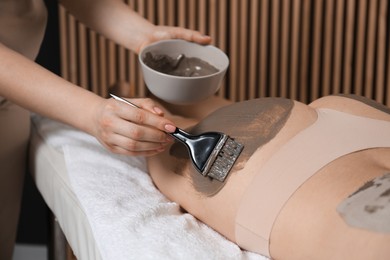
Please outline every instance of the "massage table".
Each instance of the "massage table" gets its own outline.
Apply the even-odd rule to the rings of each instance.
[[[157,190],[148,174],[145,158],[125,156],[113,154],[103,148],[95,138],[71,127],[37,115],[32,115],[32,123],[30,157],[30,168],[37,187],[54,216],[66,239],[77,259],[107,260],[136,259],[269,259],[260,255],[242,250],[238,246],[192,216],[182,211],[179,205],[170,201]]]

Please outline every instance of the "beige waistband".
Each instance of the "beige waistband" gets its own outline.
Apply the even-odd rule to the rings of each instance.
[[[237,243],[245,249],[269,256],[269,241],[273,225],[279,213],[287,201],[300,186],[323,167],[334,160],[342,156],[353,152],[370,148],[383,147],[390,147],[390,122],[357,116],[329,109],[319,109],[317,121],[290,140],[276,153],[270,159],[256,175],[243,196],[241,203],[236,216],[236,225],[235,234]]]

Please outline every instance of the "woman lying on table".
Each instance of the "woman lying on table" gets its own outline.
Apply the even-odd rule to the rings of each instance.
[[[151,176],[157,187],[170,199],[178,203],[187,211],[245,249],[278,259],[390,259],[390,109],[375,102],[361,97],[347,95],[323,97],[307,105],[295,101],[279,98],[264,98],[232,104],[222,99],[214,98],[190,108],[185,107],[179,117],[166,113],[179,127],[188,129],[195,134],[207,131],[222,131],[246,146],[224,183],[204,177],[195,170],[183,145],[174,144],[163,153],[149,158],[148,163]],[[170,111],[180,111],[171,104]]]

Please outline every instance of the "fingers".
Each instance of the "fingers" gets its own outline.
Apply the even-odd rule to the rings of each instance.
[[[116,101],[119,106],[116,112],[119,117],[125,120],[140,126],[151,127],[149,130],[158,129],[164,132],[173,132],[176,128],[173,123],[169,120],[163,117],[163,113],[162,109],[158,108],[155,104],[151,99],[134,99],[131,101],[142,109],[132,107],[120,101]],[[141,130],[133,125],[132,129],[134,137],[141,137],[141,135],[146,135],[148,134],[154,137],[153,133],[146,128],[142,128],[142,131],[147,131],[140,134]]]
[[[200,32],[192,30],[180,28],[178,27],[168,27],[167,30],[169,30],[172,38],[182,39],[202,44],[209,44],[211,41],[211,37],[207,35],[201,34]]]
[[[115,153],[134,156],[151,156],[159,153],[165,150],[167,146],[172,142],[166,141],[165,143],[161,143],[147,142],[137,141],[118,134],[112,134],[107,141],[106,146],[109,150]]]
[[[153,100],[148,98],[143,98],[145,99],[134,99],[131,101],[139,107],[152,113],[160,116],[164,116],[164,111],[158,106],[156,104]]]
[[[198,31],[196,31],[179,27],[163,26],[157,26],[152,39],[149,40],[149,43],[161,40],[172,39],[181,39],[202,44],[210,44],[211,42],[211,37],[203,34]]]
[[[181,39],[202,44],[211,44],[211,37],[203,34],[198,31],[187,29],[181,27],[165,26],[155,26],[155,29],[152,34],[148,34],[146,38],[142,40],[139,45],[136,49],[136,53],[140,53],[143,48],[152,43],[162,40],[177,39]]]
[[[184,39],[185,40],[194,42],[202,44],[209,44],[211,41],[211,37],[200,33],[201,32],[186,29],[176,28],[172,28],[173,37],[176,38]]]
[[[117,118],[112,121],[112,125],[110,127],[112,130],[113,134],[120,135],[135,141],[139,142],[160,143],[164,143],[170,140],[166,133],[167,131],[162,130],[143,124],[144,120],[142,119],[140,120],[141,116],[132,115],[127,118],[137,118],[135,119],[127,119],[123,120],[123,118]],[[139,113],[138,111],[134,113]],[[134,147],[132,150],[136,149]],[[120,140],[115,139],[116,141]],[[138,120],[138,122],[135,121]]]
[[[126,150],[118,146],[116,146],[109,150],[112,152],[118,154],[126,155],[131,156],[142,156],[147,157],[155,155],[163,151],[153,151],[135,152]]]
[[[210,44],[211,42],[211,37],[207,35],[201,34],[202,33],[195,31],[197,32],[192,31],[191,34],[191,38],[193,42],[196,42],[202,44]]]
[[[123,102],[112,99],[107,99],[98,116],[97,130],[95,136],[106,148],[115,153],[130,155],[149,156],[163,151],[173,140],[166,132],[173,132],[176,128],[172,122],[163,116],[163,110],[158,107],[151,99],[133,99],[130,101],[141,108],[135,108]]]

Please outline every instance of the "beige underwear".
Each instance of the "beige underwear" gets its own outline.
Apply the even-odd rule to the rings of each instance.
[[[316,122],[293,137],[276,153],[270,159],[258,172],[245,192],[236,216],[236,223],[235,234],[237,244],[243,248],[270,257],[269,248],[269,241],[273,225],[280,211],[288,200],[298,188],[323,167],[334,160],[342,156],[353,152],[371,148],[390,147],[390,122],[357,116],[329,109],[317,109],[318,118]]]

